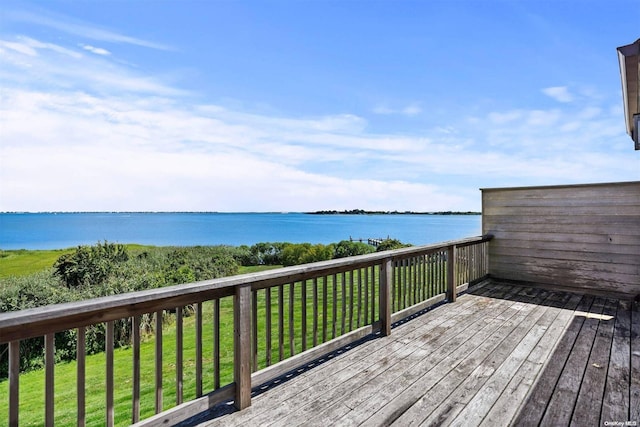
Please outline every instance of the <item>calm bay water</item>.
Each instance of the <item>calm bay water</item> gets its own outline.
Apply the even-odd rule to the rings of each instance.
[[[103,241],[163,246],[175,245],[182,246],[226,244],[231,245],[251,245],[258,242],[331,243],[350,239],[384,238],[389,237],[408,243],[419,245],[473,236],[481,234],[481,215],[315,215],[299,213],[0,213],[0,249],[60,249]]]

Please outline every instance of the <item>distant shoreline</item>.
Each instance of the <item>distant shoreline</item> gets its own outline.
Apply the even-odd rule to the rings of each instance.
[[[312,212],[306,212],[307,214],[318,215],[338,215],[336,214],[345,215],[481,215],[481,212],[469,211],[464,212],[460,211],[448,211],[428,212],[406,211],[369,211],[358,209],[346,210],[341,211],[333,210],[324,210]]]
[[[0,211],[0,215],[5,214],[88,214],[222,214],[226,215],[245,214],[300,214],[323,215],[333,215],[337,214],[348,215],[481,215],[481,212],[471,211],[439,211],[435,212],[409,211],[372,211],[357,209],[351,210],[322,210],[309,212],[299,211],[266,211],[262,212],[254,211],[238,212],[216,211]]]

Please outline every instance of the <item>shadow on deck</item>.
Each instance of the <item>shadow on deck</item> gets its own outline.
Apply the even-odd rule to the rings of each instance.
[[[493,281],[471,289],[453,304],[441,305],[395,325],[390,337],[370,336],[252,390],[252,407],[237,412],[231,404],[222,404],[185,422],[183,426],[276,425],[399,425],[604,425],[614,422],[640,422],[640,314],[637,303],[520,286]]]

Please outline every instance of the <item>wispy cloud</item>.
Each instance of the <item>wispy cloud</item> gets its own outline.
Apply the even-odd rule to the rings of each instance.
[[[130,93],[140,93],[164,95],[177,95],[186,93],[163,82],[158,78],[141,72],[115,61],[108,61],[107,50],[91,47],[67,47],[26,37],[19,36],[9,40],[0,39],[0,48],[3,53],[3,66],[0,70],[0,75],[4,74],[9,83],[23,82],[31,86],[46,84],[50,90],[69,89],[96,91],[114,94],[118,91]],[[86,50],[99,54],[88,56],[82,53]]]
[[[121,43],[162,50],[170,50],[171,48],[167,45],[146,40],[126,35],[104,28],[69,18],[70,17],[49,13],[41,12],[37,13],[21,10],[4,10],[5,18],[14,21],[24,22],[54,29],[66,33],[90,39],[113,43]]]

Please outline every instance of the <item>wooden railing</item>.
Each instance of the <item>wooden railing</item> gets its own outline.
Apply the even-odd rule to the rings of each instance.
[[[8,425],[18,425],[20,418],[20,342],[35,337],[45,337],[43,421],[45,425],[60,423],[60,412],[55,407],[54,373],[56,366],[54,359],[55,333],[77,330],[76,383],[75,404],[66,402],[76,413],[74,423],[85,426],[89,414],[104,410],[105,425],[120,423],[158,424],[178,422],[224,401],[233,400],[236,407],[242,409],[250,405],[252,388],[276,378],[323,355],[375,332],[390,335],[392,323],[440,302],[454,302],[457,294],[470,283],[484,278],[488,274],[487,244],[491,235],[431,245],[413,247],[163,288],[71,303],[0,314],[0,343],[9,343]],[[90,325],[106,324],[104,371],[104,403],[95,409],[84,400],[91,381],[86,375],[85,333]],[[114,322],[124,320],[132,325],[131,358],[124,368],[114,363]],[[126,386],[130,391],[125,411],[131,415],[123,418],[121,406],[115,404],[115,392]],[[164,335],[175,335],[175,354],[167,361]],[[146,341],[141,331],[141,316],[156,324]],[[153,388],[153,399],[146,399],[141,390]],[[117,380],[114,373],[127,370],[124,380]],[[174,321],[175,331],[167,326],[167,317]],[[175,397],[175,402],[165,402],[165,396]],[[167,368],[175,378],[166,378]],[[150,370],[154,375],[140,375]]]

